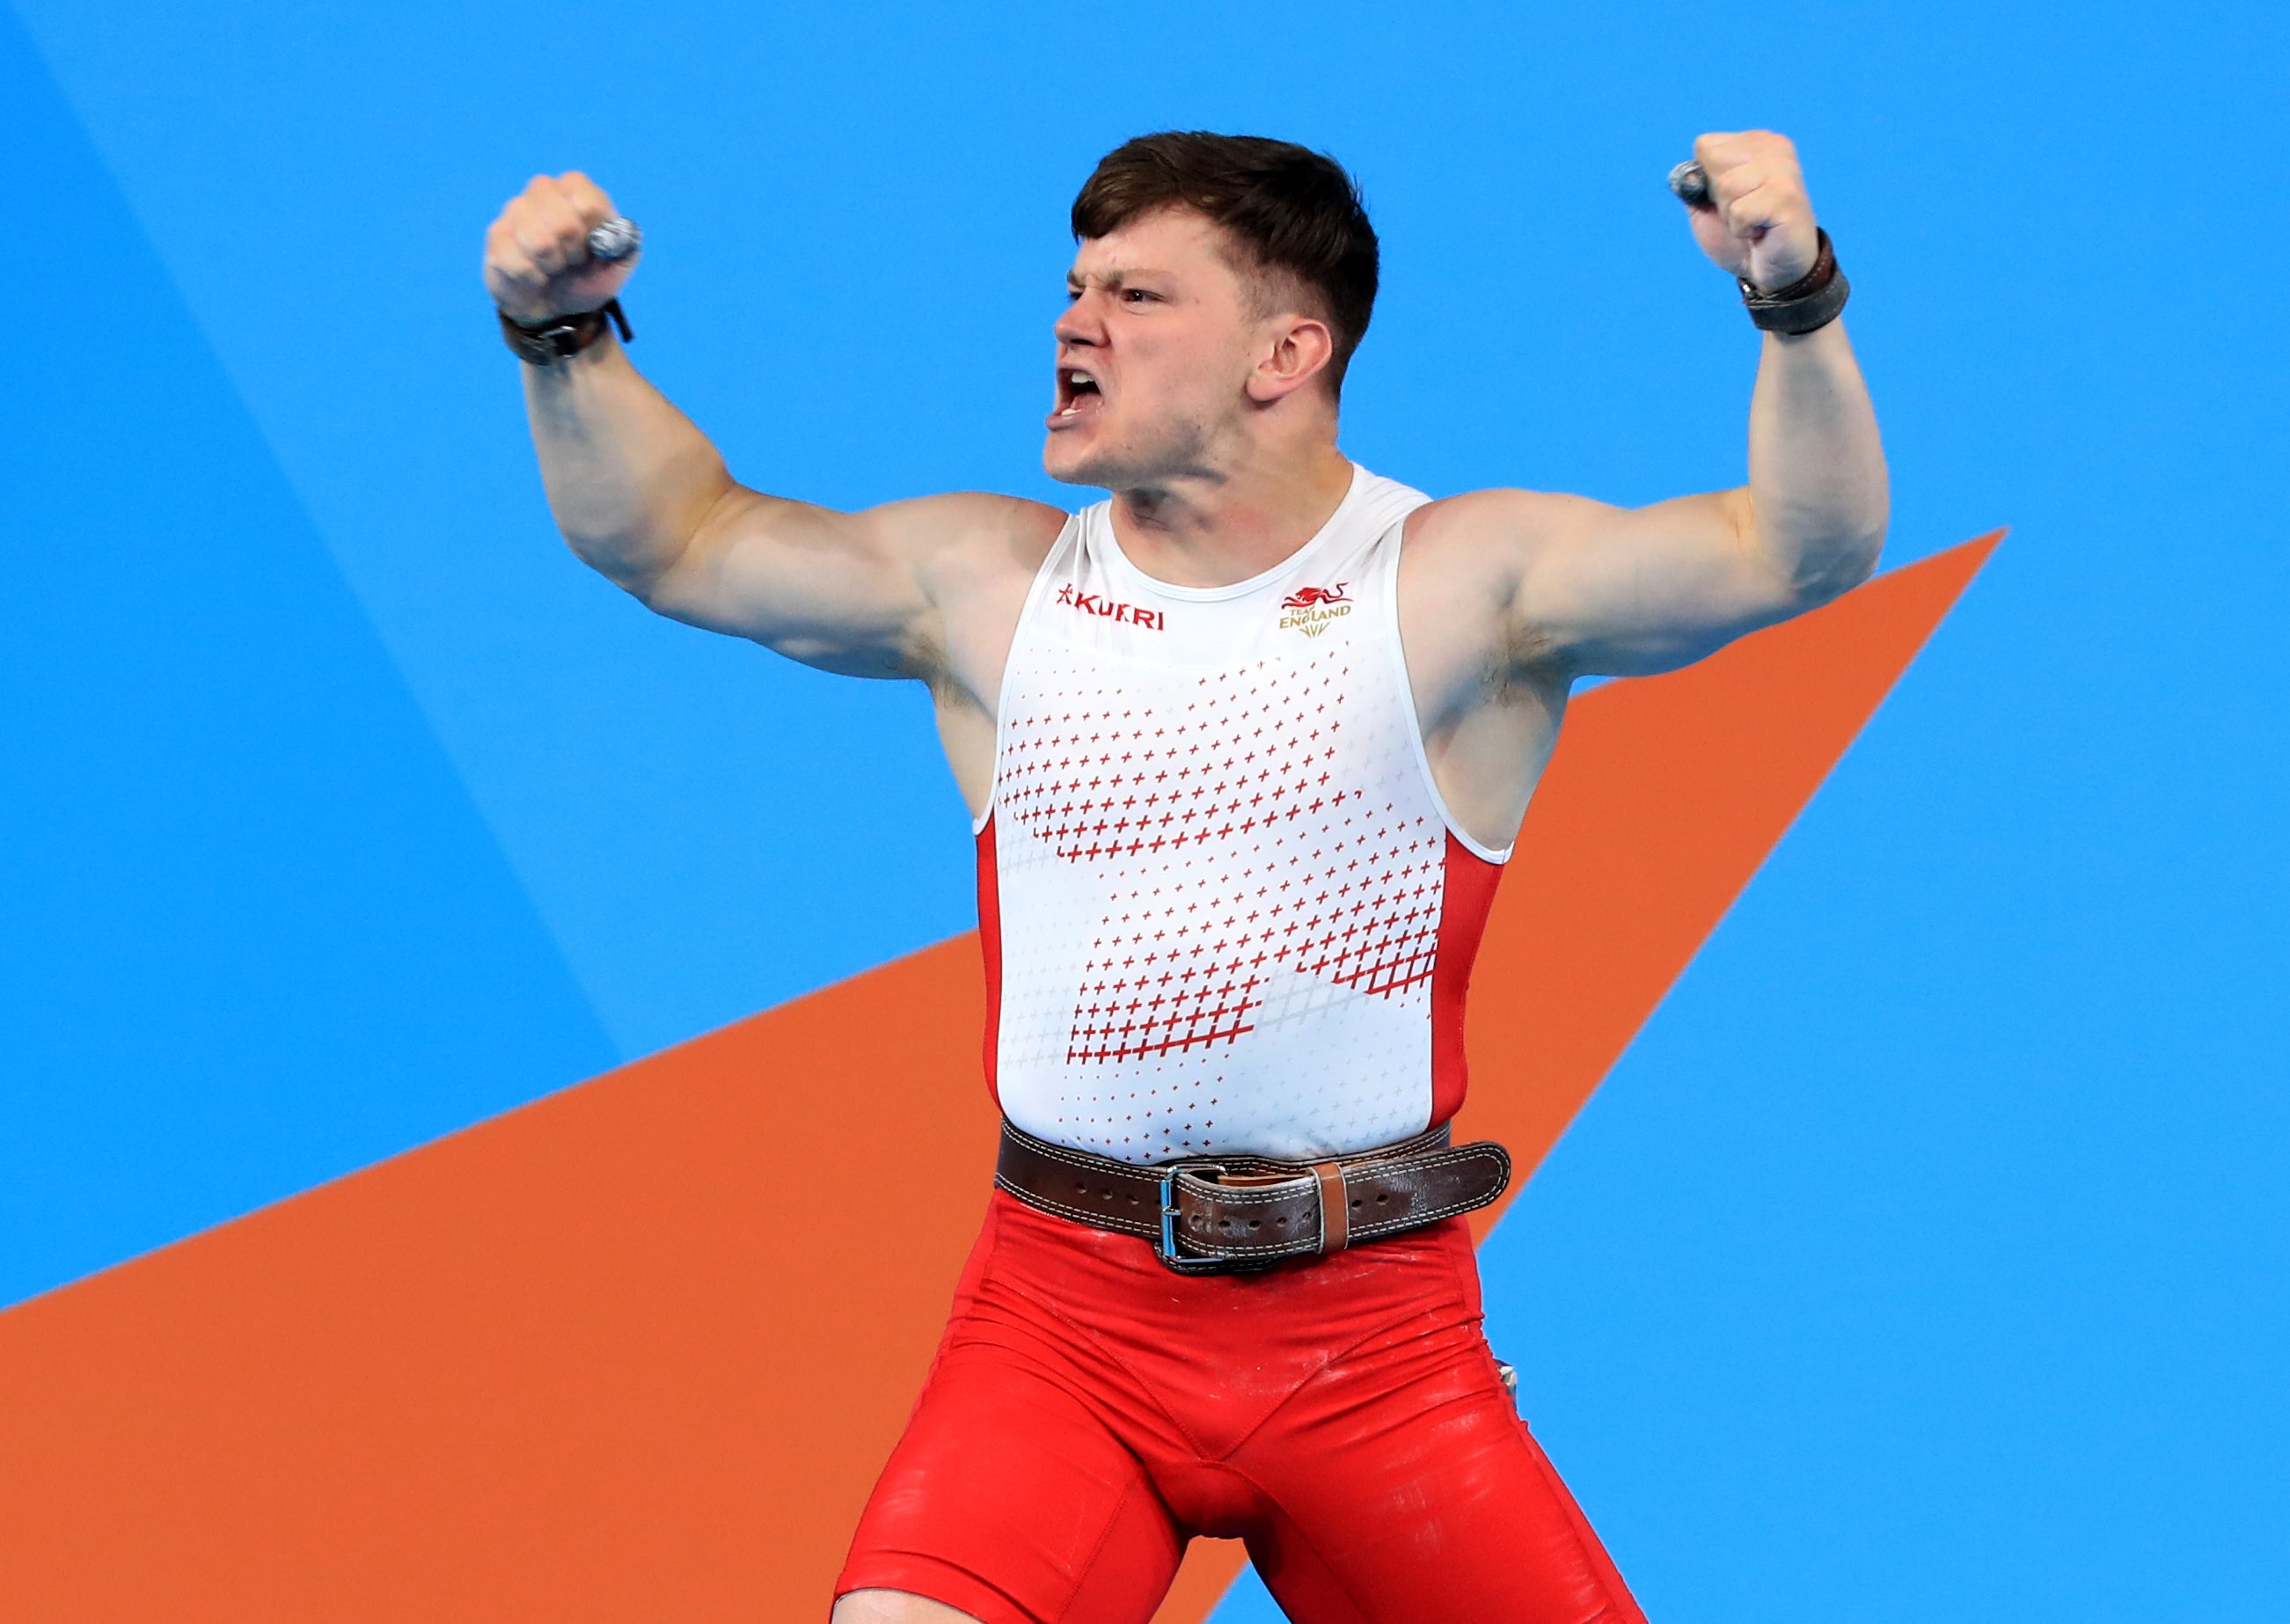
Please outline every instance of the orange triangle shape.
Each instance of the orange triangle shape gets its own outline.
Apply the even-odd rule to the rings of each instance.
[[[804,1619],[820,1617],[851,1529],[918,1387],[986,1196],[995,1123],[974,1059],[984,1009],[973,938],[917,954],[0,1314],[0,1617],[56,1620]],[[1528,1171],[1555,1140],[1992,548],[1992,537],[1917,564],[1678,675],[1597,689],[1578,701],[1482,948],[1469,1033],[1478,1082],[1463,1128],[1506,1140]],[[1198,1541],[1159,1624],[1197,1624],[1238,1572],[1237,1547]],[[843,1161],[855,1132],[868,1147],[863,1168]]]

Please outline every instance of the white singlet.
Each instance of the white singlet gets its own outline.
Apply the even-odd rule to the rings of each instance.
[[[1275,570],[1228,588],[1187,588],[1152,580],[1127,561],[1102,502],[1071,518],[1036,579],[1020,620],[1001,695],[993,792],[977,827],[981,916],[989,984],[987,1072],[1002,1112],[1035,1137],[1141,1164],[1226,1152],[1308,1158],[1352,1153],[1408,1136],[1450,1117],[1463,1099],[1462,1014],[1469,968],[1508,851],[1477,845],[1448,818],[1424,756],[1401,649],[1394,590],[1405,517],[1428,497],[1357,468],[1349,492],[1318,535]]]

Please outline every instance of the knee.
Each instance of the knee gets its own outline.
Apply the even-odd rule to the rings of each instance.
[[[972,1616],[941,1603],[903,1592],[877,1589],[849,1592],[836,1602],[829,1624],[979,1624]]]

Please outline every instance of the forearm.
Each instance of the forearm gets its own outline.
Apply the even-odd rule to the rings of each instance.
[[[618,343],[607,337],[566,363],[523,368],[529,419],[552,514],[574,553],[615,582],[642,596],[681,557],[714,508],[736,488],[718,452],[698,428],[637,372]]]
[[[1886,532],[1889,502],[1887,476],[1874,410],[1840,320],[1799,337],[1767,332],[1750,412],[1750,454],[1751,540],[1779,569],[1794,591],[1811,602],[1831,597],[1864,580],[1873,568]]]

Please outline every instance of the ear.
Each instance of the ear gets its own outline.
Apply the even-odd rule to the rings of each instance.
[[[1266,346],[1248,380],[1246,391],[1251,400],[1260,405],[1271,405],[1305,386],[1325,371],[1333,358],[1333,338],[1327,323],[1317,317],[1288,315],[1265,324]]]

